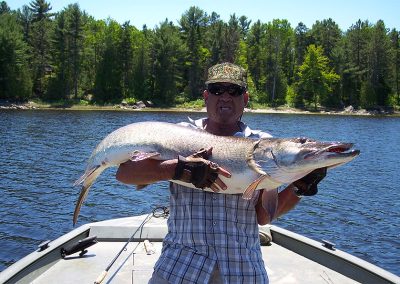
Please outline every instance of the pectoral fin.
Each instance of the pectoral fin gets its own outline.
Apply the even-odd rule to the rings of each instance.
[[[242,198],[247,200],[251,199],[252,196],[254,191],[256,190],[258,186],[267,176],[266,175],[262,175],[254,181],[249,185],[245,191],[242,196]]]

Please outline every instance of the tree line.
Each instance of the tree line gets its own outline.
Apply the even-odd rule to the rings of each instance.
[[[224,22],[216,12],[209,14],[194,5],[184,12],[176,24],[166,19],[151,30],[145,25],[139,30],[128,22],[121,24],[112,19],[98,20],[81,10],[78,4],[71,4],[58,13],[52,13],[51,4],[45,0],[34,0],[19,9],[12,11],[4,0],[0,4],[0,99],[87,102],[100,104],[149,100],[160,106],[169,106],[200,99],[208,67],[214,64],[227,61],[236,63],[248,70],[248,84],[252,102],[267,106],[278,106],[285,105],[314,108],[322,107],[339,108],[350,105],[364,108],[400,106],[400,49],[399,30],[387,28],[382,20],[375,23],[359,20],[343,32],[331,18],[317,21],[309,28],[300,22],[294,29],[286,19],[276,19],[266,23],[259,21],[253,22],[245,16],[231,15],[228,22]]]

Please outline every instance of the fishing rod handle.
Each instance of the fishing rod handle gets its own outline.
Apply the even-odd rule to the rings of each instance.
[[[105,278],[107,274],[107,271],[103,271],[98,277],[95,281],[94,284],[98,284],[102,283]]]

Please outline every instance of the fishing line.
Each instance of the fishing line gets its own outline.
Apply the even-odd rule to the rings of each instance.
[[[98,284],[102,283],[105,278],[106,277],[108,272],[115,262],[119,257],[122,253],[122,252],[126,250],[127,245],[131,242],[134,237],[139,230],[140,229],[141,230],[140,237],[141,239],[142,229],[143,231],[143,226],[153,217],[154,213],[155,212],[150,212],[136,230],[131,236],[114,258],[107,267],[98,277],[95,281],[94,284]],[[139,245],[138,243],[137,247]]]

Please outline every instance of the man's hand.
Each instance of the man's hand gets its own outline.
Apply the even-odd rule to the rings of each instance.
[[[323,168],[317,169],[300,179],[292,183],[297,188],[296,195],[301,196],[311,196],[316,195],[318,191],[317,184],[325,177],[327,172],[327,167]]]
[[[203,149],[187,157],[178,156],[178,161],[173,179],[191,183],[198,188],[203,188],[210,187],[214,192],[218,192],[220,189],[225,190],[226,186],[218,176],[220,174],[226,177],[230,177],[231,175],[228,171],[220,167],[215,163],[208,160],[212,153],[212,148],[207,149]]]

